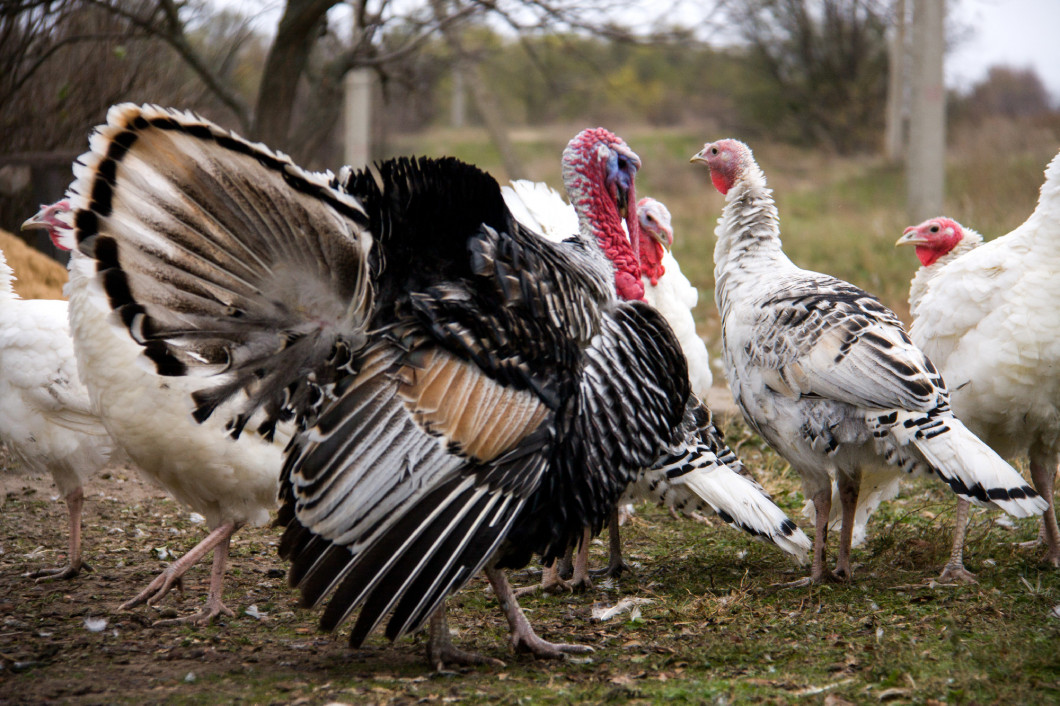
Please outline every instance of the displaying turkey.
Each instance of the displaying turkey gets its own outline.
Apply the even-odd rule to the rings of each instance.
[[[834,277],[797,268],[782,251],[777,210],[764,176],[747,146],[733,139],[706,144],[691,160],[707,164],[714,186],[727,198],[716,232],[715,264],[716,298],[721,315],[724,360],[733,395],[748,423],[801,475],[805,495],[814,502],[816,531],[811,576],[795,584],[817,583],[827,578],[824,567],[832,478],[838,482],[843,517],[835,577],[851,578],[850,550],[862,476],[886,476],[903,471],[935,472],[959,496],[1024,517],[1043,512],[1047,503],[1005,462],[952,415],[942,378],[930,361],[909,339],[897,318],[874,297]]]
[[[205,608],[189,616],[159,620],[157,624],[204,623],[222,615],[235,615],[223,602],[223,584],[231,536],[245,523],[264,525],[277,505],[278,480],[283,461],[283,439],[275,441],[252,433],[234,438],[221,416],[199,424],[192,418],[189,397],[205,385],[201,378],[162,379],[143,364],[142,349],[124,328],[112,323],[111,308],[103,289],[95,285],[96,262],[80,253],[72,227],[69,200],[45,207],[30,221],[48,228],[56,247],[71,250],[68,316],[80,375],[107,431],[116,439],[146,477],[160,485],[181,503],[204,516],[211,531],[200,543],[162,571],[143,591],[120,607],[127,610],[141,604],[156,605],[202,557],[213,551],[213,563]],[[75,164],[75,173],[85,175],[87,167]]]
[[[1060,566],[1060,531],[1057,527],[1053,488],[1060,461],[1060,319],[1055,312],[1060,292],[1060,154],[1047,167],[1037,207],[1028,219],[1014,230],[953,260],[937,271],[925,286],[909,334],[936,362],[953,391],[951,401],[953,412],[973,431],[1005,458],[1028,455],[1033,485],[1050,504],[1042,519],[1042,535],[1047,546],[1045,561]],[[907,230],[899,242],[929,241],[939,233],[951,232],[950,240],[974,240],[979,236],[951,219],[932,219]],[[959,506],[953,551],[942,577],[975,580],[963,565],[963,543],[967,509]]]
[[[67,321],[67,302],[59,300],[22,300],[13,288],[14,272],[0,251],[0,437],[23,465],[34,471],[50,473],[67,505],[69,522],[68,562],[62,567],[37,570],[28,574],[39,582],[76,577],[82,569],[91,570],[82,556],[81,524],[83,501],[83,485],[87,479],[121,454],[92,408],[87,391],[79,378]],[[31,219],[24,225],[31,228],[36,223]]]
[[[245,392],[232,432],[256,410],[270,421],[291,410],[305,429],[293,439],[283,471],[281,521],[287,527],[280,546],[307,606],[329,599],[320,624],[331,630],[359,608],[349,641],[357,646],[385,619],[387,637],[395,639],[435,616],[432,644],[448,650],[442,601],[484,568],[511,625],[513,647],[552,657],[586,648],[548,643],[534,634],[513,597],[502,568],[525,566],[535,552],[550,561],[579,539],[585,526],[598,530],[636,473],[696,447],[701,418],[674,335],[652,307],[615,300],[615,281],[629,283],[627,265],[606,260],[583,218],[584,232],[556,245],[514,222],[492,177],[456,160],[400,159],[381,163],[378,174],[346,172],[338,178],[303,171],[287,159],[187,113],[123,104],[110,110],[74,183],[78,248],[97,261],[98,279],[117,315],[163,376],[191,376],[210,385],[194,394],[198,419],[219,417],[218,403]],[[633,180],[639,162],[625,144],[604,130],[582,132],[567,150],[592,158],[566,161],[566,181],[573,194],[601,184],[617,206],[599,217],[636,219]]]

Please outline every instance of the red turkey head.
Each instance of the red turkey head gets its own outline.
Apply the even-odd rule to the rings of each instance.
[[[658,284],[658,280],[665,272],[665,268],[661,262],[665,249],[669,249],[673,242],[673,232],[671,222],[671,214],[664,204],[650,197],[645,197],[638,202],[637,207],[640,224],[640,259],[642,276],[648,277],[653,286]]]
[[[635,189],[635,175],[641,164],[639,157],[618,137],[604,128],[582,130],[569,142],[563,154],[563,178],[571,202],[578,213],[581,224],[591,230],[601,248],[615,266],[616,291],[620,298],[631,300],[643,299],[643,286],[640,280],[639,235]]]
[[[914,245],[916,249],[916,254],[922,265],[926,267],[931,265],[950,252],[966,238],[965,229],[958,223],[950,218],[940,217],[927,220],[916,226],[911,226],[905,229],[902,236],[896,241],[895,246]]]
[[[723,195],[727,193],[744,173],[747,161],[751,156],[751,151],[744,143],[731,139],[726,139],[711,143],[706,143],[701,151],[692,157],[690,162],[704,162],[710,170],[712,182],[716,189]]]
[[[64,199],[50,205],[43,205],[35,215],[24,221],[21,227],[24,230],[34,228],[42,228],[47,229],[53,244],[61,250],[70,250],[72,243],[63,243],[64,237],[72,233],[72,228],[65,218],[70,212],[70,203]]]

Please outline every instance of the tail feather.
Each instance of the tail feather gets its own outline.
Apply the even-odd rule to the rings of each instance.
[[[700,512],[714,512],[725,522],[754,536],[774,544],[804,562],[812,546],[810,540],[798,527],[771,499],[762,487],[750,477],[738,473],[723,463],[719,463],[715,455],[685,453],[674,457],[645,473],[626,495],[632,500],[649,500],[664,504],[683,513]]]
[[[892,431],[901,442],[911,442],[939,477],[946,482],[955,493],[979,505],[1000,509],[1016,517],[1028,517],[1042,514],[1048,506],[1047,502],[1032,488],[1016,470],[953,416],[934,420],[933,426],[903,423],[900,418]],[[910,421],[917,421],[910,414]]]

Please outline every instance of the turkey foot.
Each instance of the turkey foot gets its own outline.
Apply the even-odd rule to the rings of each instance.
[[[567,593],[573,592],[574,588],[571,583],[562,579],[560,575],[559,562],[558,560],[543,568],[541,583],[530,586],[520,588],[514,590],[514,596],[519,597],[535,594],[541,592],[552,594]]]
[[[90,565],[82,560],[81,547],[81,517],[83,502],[83,489],[79,486],[64,497],[68,510],[69,538],[68,547],[68,561],[65,566],[54,568],[43,568],[28,574],[30,578],[36,579],[36,583],[43,583],[52,581],[69,579],[78,576],[82,569],[87,572],[94,571]]]
[[[439,672],[443,671],[446,664],[466,666],[487,665],[504,667],[505,663],[500,660],[483,656],[479,654],[459,649],[451,642],[451,634],[448,626],[446,605],[444,602],[430,617],[428,625],[428,638],[426,646],[426,656],[432,668]]]
[[[589,556],[589,548],[591,540],[591,531],[587,528],[583,531],[583,535],[576,554],[574,558],[573,569],[573,573],[570,582],[572,590],[580,593],[592,590],[593,584],[588,566]]]
[[[539,658],[561,659],[567,654],[581,654],[593,652],[591,647],[582,645],[553,643],[543,640],[533,630],[520,607],[505,574],[495,567],[489,567],[485,572],[501,607],[508,621],[511,633],[510,645],[515,652],[528,652]]]
[[[977,578],[975,574],[967,570],[962,563],[955,564],[949,561],[944,567],[938,579],[939,583],[965,583],[972,584],[977,583]]]
[[[831,502],[831,487],[820,490],[812,496],[815,513],[815,519],[814,552],[810,576],[790,582],[771,584],[774,589],[801,588],[831,582],[836,582],[840,580],[829,571],[824,568],[826,555],[828,524]]]
[[[158,621],[155,625],[168,625],[185,623],[202,624],[222,614],[234,616],[233,612],[224,605],[220,598],[230,539],[237,528],[235,522],[228,522],[217,527],[195,547],[169,566],[139,594],[119,607],[124,611],[145,603],[150,606],[154,606],[166,596],[175,586],[182,590],[182,576],[209,551],[214,550],[214,558],[209,593],[204,610],[192,616]]]
[[[942,583],[977,583],[976,575],[965,568],[963,562],[963,547],[965,542],[970,504],[968,500],[961,498],[957,503],[954,525],[954,538],[950,558],[940,574],[938,581]]]
[[[90,572],[94,571],[93,567],[82,560],[75,563],[71,561],[66,565],[62,567],[48,568],[43,568],[30,573],[28,576],[35,579],[37,583],[44,583],[52,581],[69,579],[78,576],[81,571]]]

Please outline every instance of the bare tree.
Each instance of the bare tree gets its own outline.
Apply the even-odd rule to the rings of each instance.
[[[886,97],[888,8],[882,0],[733,0],[726,5],[728,14],[750,48],[751,55],[767,80],[780,127],[808,142],[825,145],[843,153],[876,145],[881,128]]]

